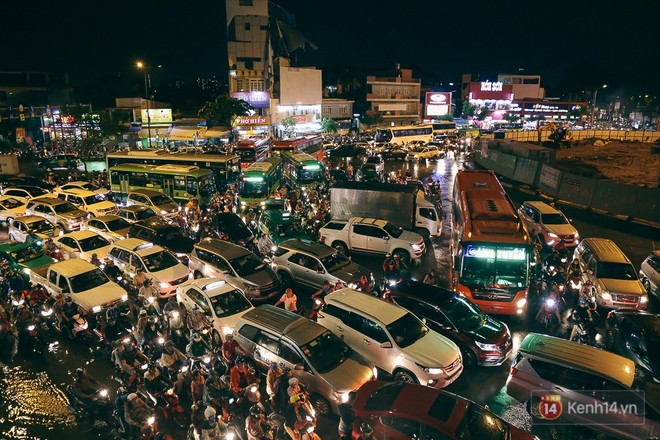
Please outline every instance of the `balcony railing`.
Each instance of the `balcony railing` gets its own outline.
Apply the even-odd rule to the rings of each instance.
[[[393,78],[395,77],[387,77],[367,76],[367,84],[372,83],[380,82],[391,83],[410,83],[421,84],[421,79],[415,78],[404,79],[399,77]]]

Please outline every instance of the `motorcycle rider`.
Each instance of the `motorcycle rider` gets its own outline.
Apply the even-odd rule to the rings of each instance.
[[[192,380],[190,385],[191,397],[193,401],[203,400],[204,395],[205,381],[205,377],[201,374],[199,370],[194,370],[192,374]]]
[[[557,319],[557,323],[561,323],[561,317],[559,309],[559,298],[556,289],[552,289],[544,298],[540,307],[536,315],[535,319],[538,320],[542,313],[548,313],[553,314]]]
[[[283,370],[280,368],[276,362],[271,362],[266,378],[266,391],[271,401],[271,404],[274,409],[275,396],[276,388],[278,379],[284,374]]]
[[[147,309],[148,313],[150,308],[154,311],[150,314],[160,314],[160,307],[158,301],[158,296],[160,292],[159,288],[155,286],[150,278],[147,278],[143,283],[138,292],[138,300],[144,301],[145,307],[149,307]]]
[[[247,417],[245,421],[245,428],[248,440],[262,440],[266,437],[266,433],[271,426],[265,417],[262,409],[257,405],[253,405],[250,409]]]
[[[220,440],[222,437],[223,431],[226,427],[226,425],[220,423],[219,419],[216,415],[216,410],[212,406],[208,406],[204,412],[204,421],[200,424],[199,429],[201,436],[200,440]]]
[[[400,275],[399,268],[397,267],[396,260],[390,258],[384,270],[384,278],[386,286],[393,282],[397,283],[403,280]]]
[[[164,332],[162,329],[157,316],[149,316],[148,322],[143,331],[143,342],[142,347],[150,346],[154,345],[159,337],[163,337]]]
[[[439,278],[434,268],[432,268],[428,274],[424,277],[423,283],[433,285],[438,285],[439,279]]]
[[[103,263],[99,259],[96,253],[91,254],[91,258],[90,262],[96,266],[99,267],[101,267]]]
[[[579,300],[579,307],[572,312],[571,319],[574,323],[572,329],[569,339],[570,342],[576,337],[579,330],[579,324],[582,324],[586,326],[589,333],[595,330],[595,309],[592,310],[589,306],[589,300],[582,296]]]
[[[353,391],[349,392],[347,401],[338,405],[338,414],[340,419],[338,428],[340,440],[348,440],[352,439],[352,425],[356,415],[354,407],[354,403],[357,396],[356,392]]]
[[[116,281],[122,276],[122,274],[119,268],[114,264],[114,260],[110,259],[108,259],[106,264],[103,270],[104,272],[111,280]]]
[[[53,240],[50,236],[49,238],[46,239],[44,243],[44,247],[45,251],[48,256],[53,257],[57,251],[58,249]]]
[[[373,428],[366,422],[365,422],[360,425],[360,435],[358,436],[358,440],[372,440],[374,439],[373,434]]]
[[[102,386],[99,382],[89,375],[84,368],[76,368],[75,376],[72,388],[73,393],[83,406],[87,409],[86,414],[91,422],[93,419],[94,409],[96,405],[95,398],[99,390]]]
[[[124,349],[119,354],[119,360],[123,371],[130,376],[129,381],[130,385],[136,382],[138,374],[137,370],[139,366],[149,361],[142,351],[138,350],[132,342],[124,343]]]
[[[273,245],[272,241],[270,239],[264,231],[261,235],[257,242],[257,248],[259,252],[262,256],[264,256],[268,255],[271,250],[271,248]]]
[[[205,315],[202,312],[199,307],[195,304],[193,307],[192,313],[188,315],[188,328],[191,333],[196,332],[200,332],[207,328],[211,328],[212,326]]]
[[[135,393],[128,394],[124,408],[124,416],[129,428],[129,438],[135,438],[137,433],[141,431],[149,417],[153,415],[152,411],[146,403]]]
[[[233,335],[230,333],[225,336],[225,342],[223,342],[221,349],[223,358],[229,366],[232,366],[237,356],[237,350],[241,352],[243,355],[247,355],[247,352],[233,339]]]
[[[73,301],[72,296],[66,296],[65,301],[61,309],[61,316],[62,322],[69,332],[70,335],[73,335],[74,316],[80,313],[77,305]]]
[[[180,394],[183,381],[183,376],[178,369],[187,359],[181,351],[177,349],[172,341],[167,341],[165,344],[165,350],[161,353],[160,362],[162,369],[162,374],[166,377],[173,381],[176,379],[177,383],[176,392]]]
[[[246,387],[251,384],[261,382],[250,370],[245,362],[243,357],[240,356],[236,358],[234,366],[230,370],[230,388],[234,393],[238,394]]]
[[[138,315],[138,319],[135,326],[134,334],[136,341],[138,345],[142,345],[144,338],[144,333],[147,326],[149,322],[149,317],[147,312],[145,309],[141,309]]]
[[[252,222],[255,221],[256,221],[256,213],[255,213],[253,208],[250,207],[247,212],[246,215],[245,223],[250,227]]]
[[[194,333],[192,336],[191,341],[186,348],[186,354],[190,357],[200,357],[205,355],[210,349],[199,333]]]
[[[128,392],[126,388],[122,387],[117,389],[117,396],[114,403],[116,417],[119,422],[120,428],[119,427],[120,434],[128,434],[128,428],[127,423],[125,417],[125,407],[127,399]]]

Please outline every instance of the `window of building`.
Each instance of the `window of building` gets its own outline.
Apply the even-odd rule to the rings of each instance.
[[[239,0],[239,6],[242,6],[249,7],[253,6],[253,0]]]
[[[249,90],[252,91],[264,91],[264,81],[260,79],[251,79],[249,83]]]
[[[347,113],[347,106],[345,105],[340,105],[339,108],[339,114],[342,115],[346,115]]]
[[[251,30],[251,23],[245,23],[244,25],[244,29],[247,31]]]
[[[523,80],[523,84],[539,84],[539,78],[526,78],[524,79]]]
[[[327,106],[323,106],[323,113],[328,115],[332,114],[332,107],[329,105],[325,105]]]

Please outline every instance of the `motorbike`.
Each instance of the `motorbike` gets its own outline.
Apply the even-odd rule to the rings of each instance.
[[[73,391],[73,387],[69,384],[66,389],[70,404],[68,408],[79,422],[86,422],[94,426],[97,422],[107,427],[108,420],[114,420],[111,416],[113,407],[108,390],[104,388],[97,391],[90,402],[83,402]]]
[[[180,428],[183,428],[187,426],[187,418],[183,407],[180,403],[178,395],[175,392],[173,388],[171,388],[158,396],[159,404],[165,420],[173,420],[176,425]]]
[[[89,324],[87,320],[84,316],[79,314],[75,314],[72,319],[72,325],[67,334],[70,339],[79,340],[83,342],[91,341],[93,337],[92,333],[89,329]]]
[[[165,327],[165,331],[169,334],[171,340],[178,346],[187,345],[187,339],[185,329],[185,322],[184,317],[179,309],[175,309],[164,313],[163,319]]]
[[[316,298],[314,300],[315,303],[313,308],[309,316],[309,319],[314,320],[316,320],[320,310],[321,310],[325,303],[322,299]]]
[[[43,356],[45,349],[45,343],[41,335],[38,321],[34,318],[28,322],[26,326],[22,327],[19,331],[19,347],[24,349],[39,356]]]
[[[543,298],[543,309],[541,319],[541,321],[546,330],[548,335],[553,335],[556,329],[559,325],[558,319],[556,314],[559,307],[559,299],[549,297]]]

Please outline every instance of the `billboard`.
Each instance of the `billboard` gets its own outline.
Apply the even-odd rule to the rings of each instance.
[[[270,116],[252,115],[254,116],[241,116],[237,117],[234,121],[234,126],[255,126],[270,125]]]
[[[249,104],[254,108],[270,108],[270,93],[262,91],[252,91],[250,92],[232,92],[230,97],[246,101]]]
[[[141,109],[141,119],[143,123],[158,124],[166,124],[172,123],[172,109],[149,109],[147,114],[147,109]]]
[[[297,105],[308,105],[321,104],[322,100],[322,71],[311,68],[280,67],[280,105],[292,106]]]
[[[426,116],[441,116],[450,113],[451,109],[451,92],[427,92],[425,100],[426,106]]]

